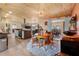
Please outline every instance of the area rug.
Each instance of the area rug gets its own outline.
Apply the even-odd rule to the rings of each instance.
[[[32,46],[32,42],[30,41],[27,45],[26,49],[34,55],[39,56],[54,56],[58,53],[60,52],[60,41],[54,41],[54,43],[51,47],[51,45],[43,46],[39,48],[35,45],[36,46]]]

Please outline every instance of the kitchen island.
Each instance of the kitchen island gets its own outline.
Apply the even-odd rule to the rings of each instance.
[[[62,40],[61,41],[61,52],[65,53],[72,56],[79,56],[79,35],[75,35],[71,36],[64,35]]]
[[[0,52],[5,50],[8,49],[8,34],[3,32],[0,32]]]
[[[22,28],[24,29],[14,29],[15,33],[15,37],[23,39],[26,39],[31,38],[31,29],[26,29]]]

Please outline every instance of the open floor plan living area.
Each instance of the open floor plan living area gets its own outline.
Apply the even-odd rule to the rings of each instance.
[[[79,4],[75,3],[0,3],[0,56],[79,56],[79,20],[78,22],[79,16]]]

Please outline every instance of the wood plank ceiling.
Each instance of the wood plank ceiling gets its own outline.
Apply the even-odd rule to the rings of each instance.
[[[38,4],[34,3],[36,4],[30,3],[26,3],[22,4],[24,3],[20,4],[22,3],[14,4],[16,3],[12,4],[8,3],[9,4],[0,4],[0,16],[6,17],[10,17],[10,15],[14,15],[15,16],[25,18],[23,17],[28,18],[36,17],[41,18],[49,18],[60,17],[72,15],[71,14],[75,4],[68,4],[62,3],[64,4],[56,3],[52,3],[48,4],[44,3],[40,4],[42,3]],[[7,13],[11,14],[7,16],[6,15]]]

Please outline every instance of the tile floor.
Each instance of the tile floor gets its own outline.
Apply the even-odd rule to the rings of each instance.
[[[2,52],[0,52],[0,56],[32,56],[34,55],[26,50],[26,46],[30,39],[23,40],[21,39],[15,39],[14,37],[10,37],[14,35],[12,35],[7,36],[9,37],[8,40],[8,49]]]

